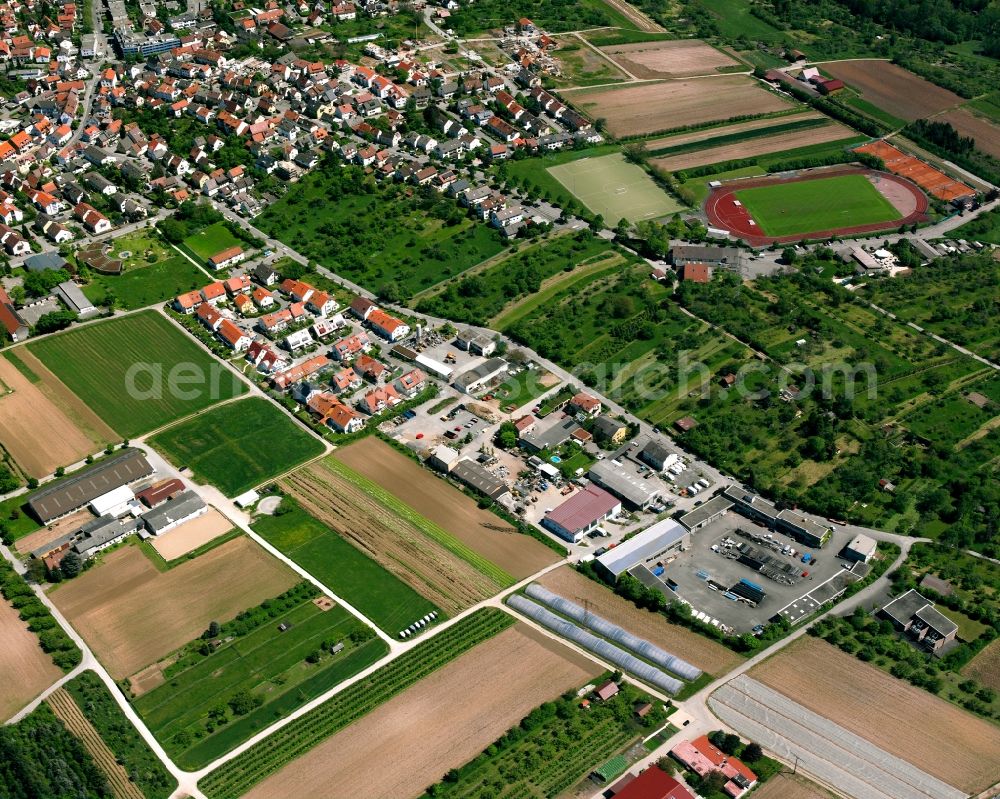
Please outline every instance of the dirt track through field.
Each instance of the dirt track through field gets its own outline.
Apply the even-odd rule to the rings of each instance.
[[[663,32],[665,29],[642,12],[624,0],[605,0],[606,3],[621,13],[636,25],[639,30],[649,32]]]
[[[13,392],[0,396],[0,440],[19,466],[31,476],[38,478],[51,474],[59,467],[76,463],[109,443],[118,439],[117,435],[30,355],[25,347],[16,349],[17,356],[42,380],[34,384],[6,358],[0,357],[0,382]]]
[[[822,68],[831,75],[844,81],[850,86],[860,91],[864,99],[895,117],[908,121],[929,117],[963,102],[961,97],[887,61],[875,60],[857,60],[821,64]]]
[[[115,679],[123,678],[160,659],[201,634],[212,620],[223,622],[269,598],[277,596],[297,582],[295,573],[247,537],[239,537],[168,571],[160,573],[136,545],[126,546],[107,555],[101,564],[50,591],[50,598],[79,632]]]
[[[168,561],[173,560],[206,544],[231,529],[233,525],[221,512],[211,507],[208,512],[152,540],[152,545],[163,558]]]
[[[778,134],[675,155],[651,159],[652,164],[669,171],[676,171],[704,165],[720,163],[731,160],[749,158],[847,138],[854,135],[853,131],[837,122],[823,126]],[[771,122],[780,125],[786,120],[782,117]],[[721,129],[718,135],[725,135],[727,129]],[[706,138],[709,133],[702,133]]]
[[[27,623],[21,620],[18,611],[0,596],[0,723],[6,721],[57,680],[62,674],[49,655],[42,651],[37,636],[28,630]]]
[[[355,485],[317,463],[290,475],[280,483],[281,487],[296,498],[306,511],[341,535],[425,598],[451,615],[497,593],[501,587],[470,564],[427,536],[412,524],[394,514]]]
[[[737,60],[700,40],[671,40],[669,41],[633,43],[600,48],[602,52],[640,79],[673,78],[710,74],[720,69],[739,66]]]
[[[684,628],[670,623],[663,616],[640,609],[567,565],[543,576],[538,582],[548,589],[577,604],[587,603],[591,611],[691,663],[719,678],[744,661],[742,657],[717,643]]]
[[[493,562],[520,581],[559,559],[556,553],[532,538],[517,533],[512,526],[494,514],[479,508],[475,501],[376,437],[369,436],[335,452],[334,457],[355,471],[384,487],[420,514],[450,533],[479,554]]]
[[[698,79],[677,80],[608,89],[564,90],[565,98],[593,119],[605,118],[609,132],[615,136],[648,134],[682,127],[688,125],[743,116],[781,111],[790,108],[787,101],[763,88],[751,78],[741,75],[733,75]]]
[[[116,757],[97,731],[81,711],[74,698],[65,690],[61,688],[49,695],[47,701],[53,712],[63,723],[66,728],[80,741],[106,777],[116,799],[144,799],[144,795],[132,781],[123,766],[118,763]]]
[[[974,793],[1000,780],[1000,729],[943,700],[860,661],[819,639],[804,637],[752,670],[750,676],[828,719],[938,778],[967,792]]]
[[[246,793],[244,799],[275,799],[279,797],[309,797],[313,799],[405,799],[418,796],[450,770],[471,760],[538,705],[585,683],[599,673],[599,667],[520,623],[451,662],[332,737]]]

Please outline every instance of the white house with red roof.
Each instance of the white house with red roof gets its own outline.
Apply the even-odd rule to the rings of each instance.
[[[368,315],[366,321],[375,333],[392,342],[398,341],[409,335],[410,328],[407,324],[375,307]]]
[[[704,735],[692,741],[685,741],[678,744],[669,753],[686,767],[703,777],[715,770],[722,772],[728,779],[724,786],[725,792],[734,799],[738,799],[755,786],[757,782],[757,775],[737,758],[729,756],[716,747]]]

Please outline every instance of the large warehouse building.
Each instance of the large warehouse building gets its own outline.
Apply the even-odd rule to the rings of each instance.
[[[598,461],[590,469],[588,477],[597,485],[618,497],[629,507],[635,509],[646,509],[659,495],[661,486],[658,481],[646,480],[631,472],[626,471],[609,461]]]
[[[610,578],[617,581],[622,574],[638,566],[642,566],[652,571],[657,567],[657,563],[688,547],[690,543],[690,532],[672,519],[665,519],[596,558],[597,568]]]
[[[68,477],[38,491],[28,501],[28,507],[43,525],[79,509],[117,489],[149,476],[153,473],[153,469],[139,449],[126,449],[119,454],[78,474]]]
[[[595,485],[590,484],[573,495],[560,505],[546,514],[542,521],[542,525],[567,541],[577,543],[588,533],[595,529],[603,521],[616,516],[622,511],[622,504],[617,498]]]

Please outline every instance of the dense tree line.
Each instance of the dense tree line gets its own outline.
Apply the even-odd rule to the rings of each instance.
[[[81,651],[56,621],[49,610],[34,593],[25,581],[6,560],[0,558],[0,592],[11,605],[19,611],[20,618],[28,624],[29,629],[37,635],[42,649],[51,655],[54,663],[67,672],[80,663],[82,656]]]

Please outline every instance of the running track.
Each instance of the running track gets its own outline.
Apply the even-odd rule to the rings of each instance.
[[[923,192],[914,184],[904,178],[889,173],[855,167],[836,167],[831,169],[813,170],[793,174],[787,177],[768,176],[734,181],[723,186],[713,189],[706,201],[704,209],[710,226],[726,229],[752,246],[764,246],[776,243],[798,242],[805,239],[818,240],[841,237],[847,238],[885,230],[896,230],[899,226],[926,221],[927,217],[928,201]],[[806,231],[796,234],[779,237],[767,236],[752,220],[745,207],[736,204],[735,195],[738,190],[760,186],[799,182],[849,174],[877,176],[880,181],[893,183],[911,194],[914,210],[905,217],[894,221],[816,231]]]

